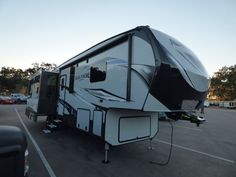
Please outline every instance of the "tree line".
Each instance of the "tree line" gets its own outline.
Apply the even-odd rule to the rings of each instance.
[[[20,69],[16,69],[12,67],[2,67],[0,71],[0,94],[3,95],[7,95],[14,92],[16,93],[20,93],[27,94],[28,80],[29,82],[30,77],[40,69],[47,70],[51,70],[55,68],[56,66],[56,64],[44,63],[44,62],[40,64],[36,62],[31,65],[33,66],[24,70]]]
[[[209,99],[220,101],[224,101],[235,100],[236,98],[236,65],[232,66],[228,66],[230,67],[225,66],[220,69],[216,72],[214,74],[212,78],[211,79],[211,84],[208,95]]]

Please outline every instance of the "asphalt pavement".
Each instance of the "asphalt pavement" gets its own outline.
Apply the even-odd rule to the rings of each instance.
[[[172,122],[173,126],[173,148],[170,161],[166,166],[159,165],[166,163],[170,151],[171,131],[171,127],[168,121],[160,121],[159,128],[159,132],[152,142],[154,149],[150,150],[149,145],[149,141],[145,141],[112,147],[109,152],[109,157],[110,163],[106,164],[102,163],[104,156],[104,142],[95,136],[88,135],[77,130],[65,127],[48,134],[46,134],[42,131],[46,128],[45,117],[43,117],[36,123],[28,119],[24,114],[25,105],[0,105],[0,125],[14,125],[19,127],[25,132],[28,141],[29,159],[30,168],[29,177],[126,177],[200,177],[208,177],[212,176],[217,177],[228,177],[235,176],[236,172],[236,110],[232,110],[209,108],[205,109],[205,117],[207,121],[199,127],[188,122],[182,121]]]

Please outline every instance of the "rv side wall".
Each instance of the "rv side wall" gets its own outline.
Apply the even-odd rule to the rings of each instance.
[[[151,112],[141,112],[148,94],[149,88],[155,68],[155,60],[151,45],[145,40],[135,35],[124,41],[117,43],[112,47],[102,51],[82,61],[75,62],[71,65],[60,70],[59,79],[59,95],[57,111],[60,118],[67,119],[74,119],[75,124],[74,126],[83,131],[93,134],[102,138],[109,143],[113,145],[123,144],[140,140],[151,138],[158,132],[158,114]],[[154,105],[152,107],[155,111],[161,108],[152,101]],[[129,52],[132,52],[132,57],[129,64]],[[111,111],[111,108],[119,109],[119,112]],[[128,71],[130,68],[130,80],[128,80]],[[128,94],[131,100],[127,99]],[[132,45],[129,44],[132,39]],[[109,136],[114,136],[113,138]]]

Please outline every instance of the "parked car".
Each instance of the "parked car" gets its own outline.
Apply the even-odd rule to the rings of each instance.
[[[12,126],[0,126],[0,176],[3,177],[26,177],[28,173],[29,168],[28,161],[27,159],[29,154],[27,148],[27,142],[26,137],[22,131],[18,127]]]
[[[13,93],[12,92],[11,97],[15,102],[17,104],[25,103],[26,105],[27,101],[27,97],[24,95],[20,93]]]
[[[0,104],[14,104],[15,102],[15,100],[10,97],[6,96],[0,96]]]

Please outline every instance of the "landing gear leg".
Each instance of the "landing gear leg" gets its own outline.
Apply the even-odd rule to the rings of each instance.
[[[107,143],[105,143],[105,158],[102,162],[105,164],[109,163],[110,161],[109,162],[108,158],[109,144]]]
[[[153,138],[149,139],[149,145],[148,149],[152,150],[155,149],[152,145],[152,139]]]

